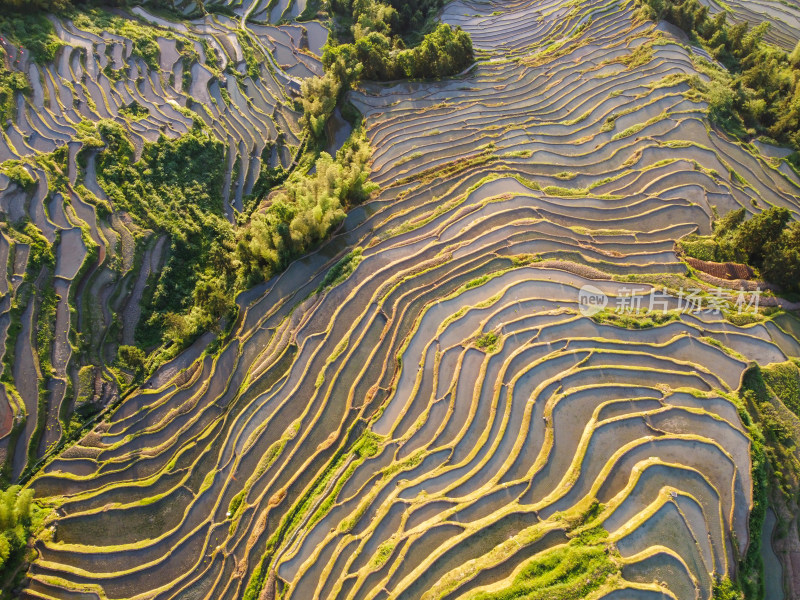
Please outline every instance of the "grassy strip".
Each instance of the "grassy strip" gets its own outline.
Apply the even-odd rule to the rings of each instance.
[[[26,94],[30,92],[30,86],[28,80],[22,72],[8,70],[1,67],[0,72],[0,123],[5,124],[8,120],[16,118],[16,93],[21,92]],[[29,174],[19,167],[22,172],[9,168],[4,164],[3,171],[21,187],[26,188],[35,183]],[[7,60],[6,53],[0,47],[0,65],[4,65]]]
[[[58,297],[55,292],[53,274],[49,272],[46,284],[37,291],[40,299],[36,330],[36,350],[42,375],[46,377],[52,375],[51,351],[54,338],[55,318]]]
[[[523,597],[527,600],[573,600],[577,598],[586,598],[605,584],[619,569],[611,559],[607,548],[602,545],[587,545],[574,540],[567,545],[550,550],[528,561],[515,578],[512,584],[505,589],[495,592],[483,592],[475,595],[473,600],[510,600]]]
[[[608,540],[608,532],[595,519],[603,511],[604,506],[594,501],[577,512],[562,513],[554,517],[569,528],[569,542],[544,551],[528,560],[512,579],[504,581],[505,586],[495,586],[471,596],[472,600],[511,600],[519,597],[528,600],[570,600],[589,597],[600,589],[610,590],[617,587],[620,576],[619,554]]]
[[[630,329],[646,329],[656,327],[681,318],[678,311],[661,312],[657,311],[651,311],[640,313],[619,313],[611,309],[606,308],[591,316],[594,321],[601,324],[608,324]]]
[[[348,440],[358,435],[349,448],[347,441],[341,445],[317,479],[293,505],[281,521],[279,526],[267,542],[260,563],[254,570],[243,596],[243,600],[257,600],[265,583],[268,567],[275,551],[288,533],[298,526],[319,495],[327,486],[331,478],[336,473],[347,457],[355,453],[363,458],[378,452],[379,439],[367,430],[363,430],[363,422],[356,421],[348,432]],[[322,504],[312,517],[315,521],[322,517],[332,505],[331,501],[324,510]],[[328,497],[335,496],[344,484],[347,478],[341,477]],[[344,475],[348,477],[351,473],[349,469]]]
[[[325,276],[317,291],[322,291],[330,287],[334,287],[346,279],[352,274],[363,259],[362,252],[362,248],[356,247],[332,267]]]
[[[336,460],[332,468],[325,472],[336,473],[348,456],[354,456],[354,459],[343,474],[338,478],[334,488],[330,491],[309,520],[309,528],[327,514],[344,485],[353,474],[358,466],[367,459],[378,454],[380,442],[384,441],[382,437],[367,430],[353,446],[349,452],[341,454]],[[328,478],[323,477],[321,481],[325,481],[325,485],[318,485],[317,490],[321,492],[326,487]]]

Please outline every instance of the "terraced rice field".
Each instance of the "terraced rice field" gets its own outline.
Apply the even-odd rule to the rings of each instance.
[[[800,210],[800,182],[794,172],[714,131],[687,80],[696,74],[691,47],[634,19],[630,1],[484,2],[457,0],[446,5],[441,18],[470,32],[481,58],[473,69],[452,81],[365,85],[349,99],[364,115],[378,195],[350,213],[334,239],[275,278],[237,297],[241,310],[231,341],[217,354],[183,354],[122,402],[118,410],[44,468],[31,482],[41,500],[57,508],[52,541],[40,542],[23,598],[315,598],[368,599],[467,598],[508,588],[527,565],[568,547],[582,525],[601,526],[610,542],[612,571],[589,597],[610,599],[709,599],[715,577],[734,573],[750,542],[748,519],[753,504],[750,441],[733,399],[748,365],[778,363],[800,355],[800,346],[784,322],[762,315],[737,326],[717,311],[680,313],[678,286],[713,288],[688,275],[674,251],[675,240],[691,232],[709,233],[713,216],[741,207],[752,213],[771,205]],[[672,318],[645,329],[625,328],[581,313],[578,296],[590,284],[611,299],[658,294]],[[327,272],[342,259],[357,265],[346,280],[323,287]],[[64,227],[60,247],[81,242]],[[65,282],[76,265],[61,260]],[[20,353],[14,368],[31,368]],[[293,10],[274,3],[270,14]]]
[[[27,171],[36,183],[26,191],[0,173],[0,211],[12,222],[28,220],[53,248],[55,272],[45,272],[30,251],[31,240],[8,229],[2,233],[3,260],[10,268],[1,278],[4,295],[0,323],[3,340],[14,320],[22,323],[14,345],[6,349],[17,356],[0,404],[0,457],[14,480],[60,442],[73,412],[82,408],[84,398],[101,407],[116,399],[116,391],[104,381],[103,367],[114,359],[120,343],[130,345],[141,314],[140,304],[150,276],[162,270],[169,246],[164,237],[141,226],[125,210],[116,210],[97,180],[96,154],[75,140],[85,122],[115,121],[130,135],[138,158],[145,143],[184,135],[199,118],[226,147],[226,173],[222,191],[225,215],[233,221],[235,212],[243,210],[243,197],[251,193],[264,161],[269,167],[290,167],[300,148],[303,136],[293,101],[303,78],[322,72],[318,55],[328,31],[320,22],[280,25],[254,24],[244,31],[237,20],[221,15],[174,23],[136,6],[131,14],[120,14],[117,27],[103,32],[84,18],[79,23],[51,18],[62,47],[53,63],[42,66],[31,61],[30,54],[3,41],[15,69],[28,75],[32,93],[18,96],[16,120],[5,125],[0,141],[0,160],[27,160]],[[128,25],[155,31],[159,64],[150,64],[136,49],[137,38],[121,34]],[[67,147],[66,170],[59,172],[35,157]],[[94,367],[82,365],[72,358],[78,349],[88,355]],[[55,295],[55,306],[44,310],[41,299],[48,292]],[[52,329],[50,345],[39,341],[41,330]],[[256,61],[256,74],[247,65],[249,55]],[[19,306],[18,315],[11,316],[11,305]],[[48,355],[52,368],[42,363]]]

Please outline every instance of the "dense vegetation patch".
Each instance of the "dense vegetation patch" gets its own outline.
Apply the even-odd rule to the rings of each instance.
[[[735,583],[726,576],[714,582],[712,589],[712,600],[744,600],[744,596]]]
[[[762,370],[764,382],[783,403],[791,411],[800,419],[800,369],[795,362],[787,362],[769,365]]]
[[[14,118],[16,113],[16,96],[17,92],[28,93],[30,88],[29,83],[24,74],[18,71],[11,71],[4,68],[0,70],[0,123],[4,128],[7,121]],[[0,47],[0,63],[5,63],[7,59],[5,52]]]
[[[679,319],[679,315],[675,312],[654,311],[640,312],[619,312],[611,308],[605,308],[590,317],[597,323],[614,325],[620,327],[631,329],[647,329],[659,326],[674,320]]]
[[[349,275],[353,273],[362,260],[363,248],[356,247],[330,269],[326,274],[320,286],[320,290],[330,287],[332,287],[345,280]]]
[[[362,131],[357,131],[338,152],[335,159],[324,151],[316,161],[313,173],[296,172],[287,180],[285,188],[272,198],[265,209],[256,211],[247,226],[243,229],[237,245],[237,254],[243,282],[248,285],[271,276],[286,266],[293,259],[305,253],[327,236],[344,218],[346,209],[363,201],[376,188],[368,182],[369,170],[367,164],[370,156],[369,147]]]
[[[142,321],[137,332],[138,341],[146,347],[157,345],[165,328],[168,338],[180,345],[214,323],[231,310],[232,302],[228,293],[232,285],[229,255],[234,245],[232,226],[223,216],[220,194],[224,176],[224,145],[198,124],[187,134],[174,140],[161,137],[157,142],[145,144],[140,159],[135,161],[133,145],[124,129],[117,123],[103,121],[96,127],[106,146],[97,156],[97,179],[116,208],[128,211],[144,227],[169,234],[169,256],[161,275],[146,299]]]
[[[698,79],[694,82],[704,93],[709,101],[709,113],[711,118],[729,132],[739,136],[765,135],[777,142],[794,147],[793,163],[800,164],[800,103],[796,102],[800,95],[800,42],[791,54],[766,42],[762,39],[769,25],[766,21],[752,29],[745,23],[730,25],[724,10],[713,17],[709,16],[709,8],[697,0],[640,0],[644,16],[655,20],[663,19],[683,29],[693,41],[701,45],[726,68],[727,72],[712,66],[708,72],[712,79],[707,85]]]
[[[81,135],[87,141],[86,148],[99,148],[96,160],[97,180],[117,210],[127,211],[141,227],[168,236],[168,249],[166,263],[158,276],[153,276],[143,300],[142,317],[136,330],[137,347],[124,346],[119,349],[118,366],[138,376],[144,376],[152,362],[142,350],[167,344],[160,358],[170,358],[204,331],[211,330],[236,313],[235,294],[256,283],[272,276],[324,239],[344,218],[346,209],[364,200],[375,187],[367,181],[369,150],[361,129],[333,157],[323,152],[316,161],[313,173],[296,171],[276,193],[241,226],[234,225],[223,215],[222,192],[225,163],[225,147],[197,118],[192,130],[178,139],[161,138],[144,144],[140,158],[136,160],[132,141],[121,125],[108,121],[82,124]]]
[[[689,256],[707,261],[726,262],[730,261],[745,263],[756,269],[765,280],[775,284],[788,291],[800,292],[800,222],[794,221],[786,208],[773,207],[745,220],[746,213],[744,208],[733,211],[715,223],[713,236],[689,236],[680,242],[681,250]]]
[[[0,0],[0,35],[3,39],[2,47],[9,44],[19,47],[24,46],[31,54],[32,59],[38,63],[44,63],[54,60],[56,54],[63,44],[56,35],[52,24],[42,12],[23,13],[13,12],[2,5],[9,0]],[[6,71],[6,62],[10,59],[5,55],[5,50],[0,56],[3,63],[2,73]],[[5,126],[5,120],[1,123]]]
[[[18,579],[24,571],[22,567],[26,559],[25,555],[29,540],[40,528],[45,512],[33,502],[34,490],[29,488],[24,490],[18,485],[14,485],[0,492],[0,586],[0,598],[9,598],[10,589],[14,587]]]
[[[9,178],[11,182],[15,184],[23,190],[28,190],[32,189],[36,182],[29,172],[18,161],[5,161],[0,167],[0,171]]]
[[[312,78],[303,82],[303,106],[306,122],[313,134],[319,137],[323,127],[342,94],[362,79],[384,81],[407,78],[429,78],[450,76],[461,72],[474,61],[471,37],[464,31],[442,23],[433,26],[433,18],[442,0],[420,0],[410,3],[395,2],[400,8],[373,0],[334,0],[331,5],[338,23],[336,40],[325,47],[322,60],[326,71],[324,76]],[[431,30],[421,38],[413,35],[421,23],[430,23]],[[406,40],[418,41],[413,47],[406,47]]]
[[[766,455],[770,462],[773,487],[787,501],[796,501],[800,486],[800,460],[794,455],[800,439],[800,432],[793,427],[786,409],[800,418],[799,401],[797,390],[800,379],[800,372],[794,362],[788,362],[751,370],[746,377],[744,397],[750,407],[756,411],[766,439]]]
[[[489,353],[495,352],[500,341],[500,339],[496,332],[491,331],[478,337],[475,342],[476,347]]]

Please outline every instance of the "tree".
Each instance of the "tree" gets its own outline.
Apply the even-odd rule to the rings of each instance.
[[[33,498],[34,492],[31,488],[23,489],[18,485],[14,485],[0,492],[0,572],[4,572],[12,555],[23,550],[26,546],[28,539],[31,534],[31,529],[33,513]]]
[[[761,267],[762,275],[768,280],[788,290],[800,290],[800,222],[794,221],[784,228],[779,237],[768,244]]]
[[[237,256],[240,267],[240,279],[250,284],[270,277],[296,257],[307,252],[327,236],[345,218],[345,209],[364,200],[375,188],[368,183],[369,148],[362,131],[355,133],[334,158],[323,152],[317,160],[314,174],[294,174],[286,183],[286,188],[275,196],[266,210],[255,213],[240,237],[237,247]]]
[[[468,34],[459,28],[453,29],[448,24],[440,23],[433,32],[425,36],[419,46],[403,52],[405,60],[402,59],[406,75],[415,78],[427,78],[442,77],[459,73],[472,63],[473,57],[473,49],[471,39]]]
[[[785,208],[773,207],[758,214],[748,220],[741,223],[736,230],[733,236],[733,242],[737,251],[746,262],[753,265],[760,266],[763,262],[766,255],[776,252],[775,245],[783,246],[785,242],[782,238],[783,229],[791,219],[791,213]]]
[[[142,374],[145,370],[147,358],[143,350],[135,346],[125,345],[121,345],[118,350],[118,362],[121,367],[130,371],[137,377]]]
[[[329,71],[321,77],[314,77],[304,80],[301,86],[303,113],[300,124],[305,127],[318,139],[322,138],[324,131],[325,124],[335,108],[342,88],[340,81]]]
[[[744,262],[758,269],[762,277],[768,281],[790,291],[800,290],[800,222],[794,221],[788,209],[780,207],[772,207],[746,220],[744,208],[731,212],[718,222],[715,227],[714,240],[716,244],[714,259],[720,261],[737,261]]]

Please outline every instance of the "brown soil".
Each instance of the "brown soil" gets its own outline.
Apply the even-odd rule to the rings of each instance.
[[[537,263],[533,263],[531,266],[539,268],[553,268],[563,270],[588,279],[609,279],[608,274],[603,272],[596,268],[564,260],[553,259],[544,261]]]
[[[690,257],[685,257],[685,261],[693,268],[704,272],[717,278],[727,280],[748,280],[752,278],[754,274],[752,269],[748,266],[743,264],[730,262],[722,263],[701,260]]]
[[[275,589],[276,577],[274,569],[270,571],[261,593],[258,600],[274,600],[275,596]]]

